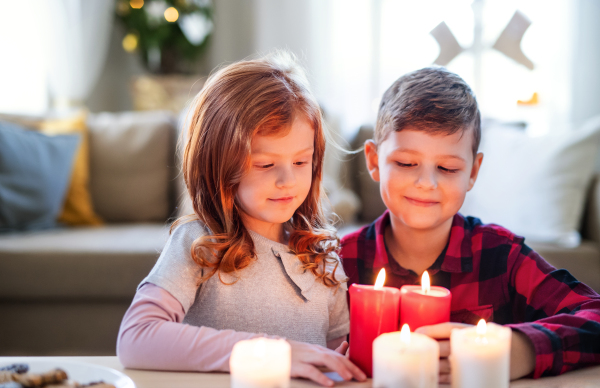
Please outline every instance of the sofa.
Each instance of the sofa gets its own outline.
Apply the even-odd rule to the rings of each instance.
[[[45,230],[0,234],[0,355],[114,355],[118,330],[122,317],[130,304],[138,283],[149,273],[168,237],[170,221],[178,215],[178,196],[181,192],[182,182],[176,166],[175,149],[177,139],[176,118],[170,113],[157,111],[90,114],[87,119],[89,146],[89,188],[95,212],[105,222],[100,226],[64,226]]]
[[[90,190],[95,211],[105,222],[100,226],[75,226],[0,235],[0,355],[114,355],[117,335],[120,322],[134,295],[138,284],[153,267],[168,236],[171,221],[182,214],[188,214],[189,208],[181,205],[186,195],[178,168],[176,144],[179,135],[176,117],[164,112],[94,113],[88,117],[90,155]],[[341,236],[371,221],[383,212],[383,207],[376,183],[372,182],[366,170],[362,153],[341,162],[338,156],[326,155],[326,186],[334,212],[343,215],[338,225]],[[584,221],[581,227],[583,242],[577,248],[566,248],[550,245],[532,245],[553,265],[567,269],[596,290],[600,290],[600,181],[596,178],[587,195]],[[364,127],[360,130],[352,145],[355,149],[371,136],[372,129]]]

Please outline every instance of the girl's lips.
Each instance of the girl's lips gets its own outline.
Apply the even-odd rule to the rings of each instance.
[[[292,201],[294,197],[292,196],[287,197],[273,198],[268,199],[276,203],[286,204],[291,202]]]
[[[428,207],[438,204],[440,202],[434,201],[424,200],[420,200],[408,197],[405,197],[409,203],[410,203],[417,206]]]

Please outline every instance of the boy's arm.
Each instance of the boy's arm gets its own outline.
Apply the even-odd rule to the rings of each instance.
[[[534,378],[559,374],[575,369],[591,365],[600,364],[600,296],[585,284],[579,282],[565,269],[556,270],[527,245],[514,243],[509,258],[511,296],[513,304],[513,320],[515,324],[507,325],[528,337],[535,351],[535,363]]]

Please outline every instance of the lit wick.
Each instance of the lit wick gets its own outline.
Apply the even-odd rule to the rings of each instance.
[[[476,332],[477,336],[476,341],[479,343],[487,344],[488,342],[486,337],[487,327],[486,322],[484,319],[480,319],[476,327]]]
[[[386,274],[386,272],[384,268],[382,268],[379,273],[376,280],[374,287],[375,290],[380,290],[382,289],[385,282]]]
[[[430,289],[430,278],[427,271],[425,271],[422,276],[421,285],[423,294],[427,295],[429,293]]]
[[[404,324],[402,327],[400,334],[400,339],[403,344],[408,345],[410,344],[411,340],[411,334],[410,329],[408,324]]]

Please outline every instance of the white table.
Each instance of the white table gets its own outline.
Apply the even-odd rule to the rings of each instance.
[[[129,376],[135,383],[137,388],[230,388],[230,375],[225,373],[199,373],[150,371],[127,369],[122,366],[117,357],[0,357],[0,366],[15,363],[24,363],[35,360],[49,360],[55,361],[58,368],[62,361],[75,361],[91,363],[112,368]],[[543,378],[537,380],[523,379],[511,382],[510,388],[585,388],[600,387],[600,365],[567,373],[560,376]],[[372,388],[371,380],[363,383],[355,382],[339,382],[336,387]],[[291,388],[317,387],[318,385],[306,380],[292,379]],[[440,385],[440,387],[450,387],[447,385]]]

